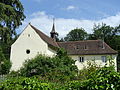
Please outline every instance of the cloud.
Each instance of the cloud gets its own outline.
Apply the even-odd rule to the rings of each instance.
[[[67,36],[65,35],[73,29],[77,28],[81,28],[81,27],[85,29],[88,33],[92,33],[92,29],[94,24],[97,23],[95,24],[102,23],[106,23],[108,25],[112,26],[116,26],[120,24],[120,13],[116,14],[115,16],[111,16],[104,18],[100,20],[85,20],[73,19],[57,18],[56,18],[55,22],[55,26],[56,30],[59,34],[59,37],[62,37]],[[40,12],[33,13],[29,18],[24,21],[26,22],[23,22],[23,24],[20,29],[23,30],[23,26],[24,28],[30,21],[32,25],[33,25],[46,34],[49,35],[50,32],[52,28],[53,20],[54,16],[52,15],[45,14],[47,13],[43,11],[38,11]]]
[[[46,12],[44,11],[40,11],[42,12],[37,12],[32,14],[31,16],[35,17],[40,16],[45,16],[46,14]]]
[[[78,7],[76,7],[72,5],[71,5],[66,8],[64,9],[67,10],[73,10],[77,8]]]

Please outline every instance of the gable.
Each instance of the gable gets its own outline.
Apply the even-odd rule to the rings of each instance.
[[[47,43],[43,40],[41,39],[43,38],[39,37],[39,35],[34,31],[33,27],[32,29],[30,25],[27,25],[25,29],[23,31],[18,38],[13,44],[12,47],[14,44],[18,44],[22,43],[23,44],[27,42],[31,42],[34,44],[38,42],[39,42],[39,40],[43,43]],[[28,43],[28,44],[29,44],[30,43]]]
[[[53,41],[55,40],[51,38],[46,35],[36,28],[34,26],[30,25],[36,32],[48,45],[51,45],[55,47],[59,47],[57,43],[58,42]]]

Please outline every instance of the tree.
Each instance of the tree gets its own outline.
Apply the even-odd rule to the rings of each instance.
[[[6,60],[6,59],[3,53],[2,54],[2,49],[0,47],[0,75],[6,74],[10,72],[9,71],[11,66],[11,64],[9,60]]]
[[[65,38],[64,37],[65,41],[72,41],[85,40],[87,37],[87,32],[84,32],[86,31],[82,28],[78,29],[75,29],[69,32]]]
[[[112,47],[113,45],[112,46],[113,42],[113,38],[114,40],[120,31],[119,28],[120,30],[120,26],[116,27],[115,28],[108,25],[102,23],[102,25],[98,24],[98,25],[95,24],[93,28],[93,34],[91,34],[89,35],[89,39],[95,40],[99,39],[103,40],[109,45]]]
[[[0,34],[1,42],[9,44],[13,37],[14,36],[16,36],[16,32],[15,30],[18,26],[22,24],[22,20],[23,21],[25,17],[24,12],[23,14],[24,9],[20,1],[18,0],[0,0]]]
[[[15,40],[17,36],[15,29],[22,24],[22,22],[25,18],[24,12],[23,14],[24,9],[20,1],[18,0],[0,0],[0,45],[7,60],[10,56],[10,47],[11,45]]]

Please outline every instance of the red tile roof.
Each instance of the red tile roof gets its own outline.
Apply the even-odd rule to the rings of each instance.
[[[99,40],[85,40],[83,41],[76,41],[62,42],[58,42],[59,47],[64,48],[66,51],[67,49],[68,54],[71,55],[96,55],[111,54],[117,54],[118,52],[114,50],[105,43],[104,44],[103,46],[103,42]]]

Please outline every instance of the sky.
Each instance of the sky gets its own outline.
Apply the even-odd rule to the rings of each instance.
[[[53,22],[53,18],[55,18],[55,24],[56,32],[58,32],[60,38],[64,37],[72,30],[76,28],[84,28],[87,33],[91,33],[93,32],[92,27],[93,29],[94,24],[99,24],[106,23],[106,24],[114,27],[119,25],[120,23],[120,0],[21,0],[21,4],[22,3],[24,8],[24,12],[26,16],[26,18],[23,22],[23,25],[19,27],[19,33],[23,31],[23,29],[27,26],[29,22],[34,26],[49,36],[50,30],[51,32]]]

